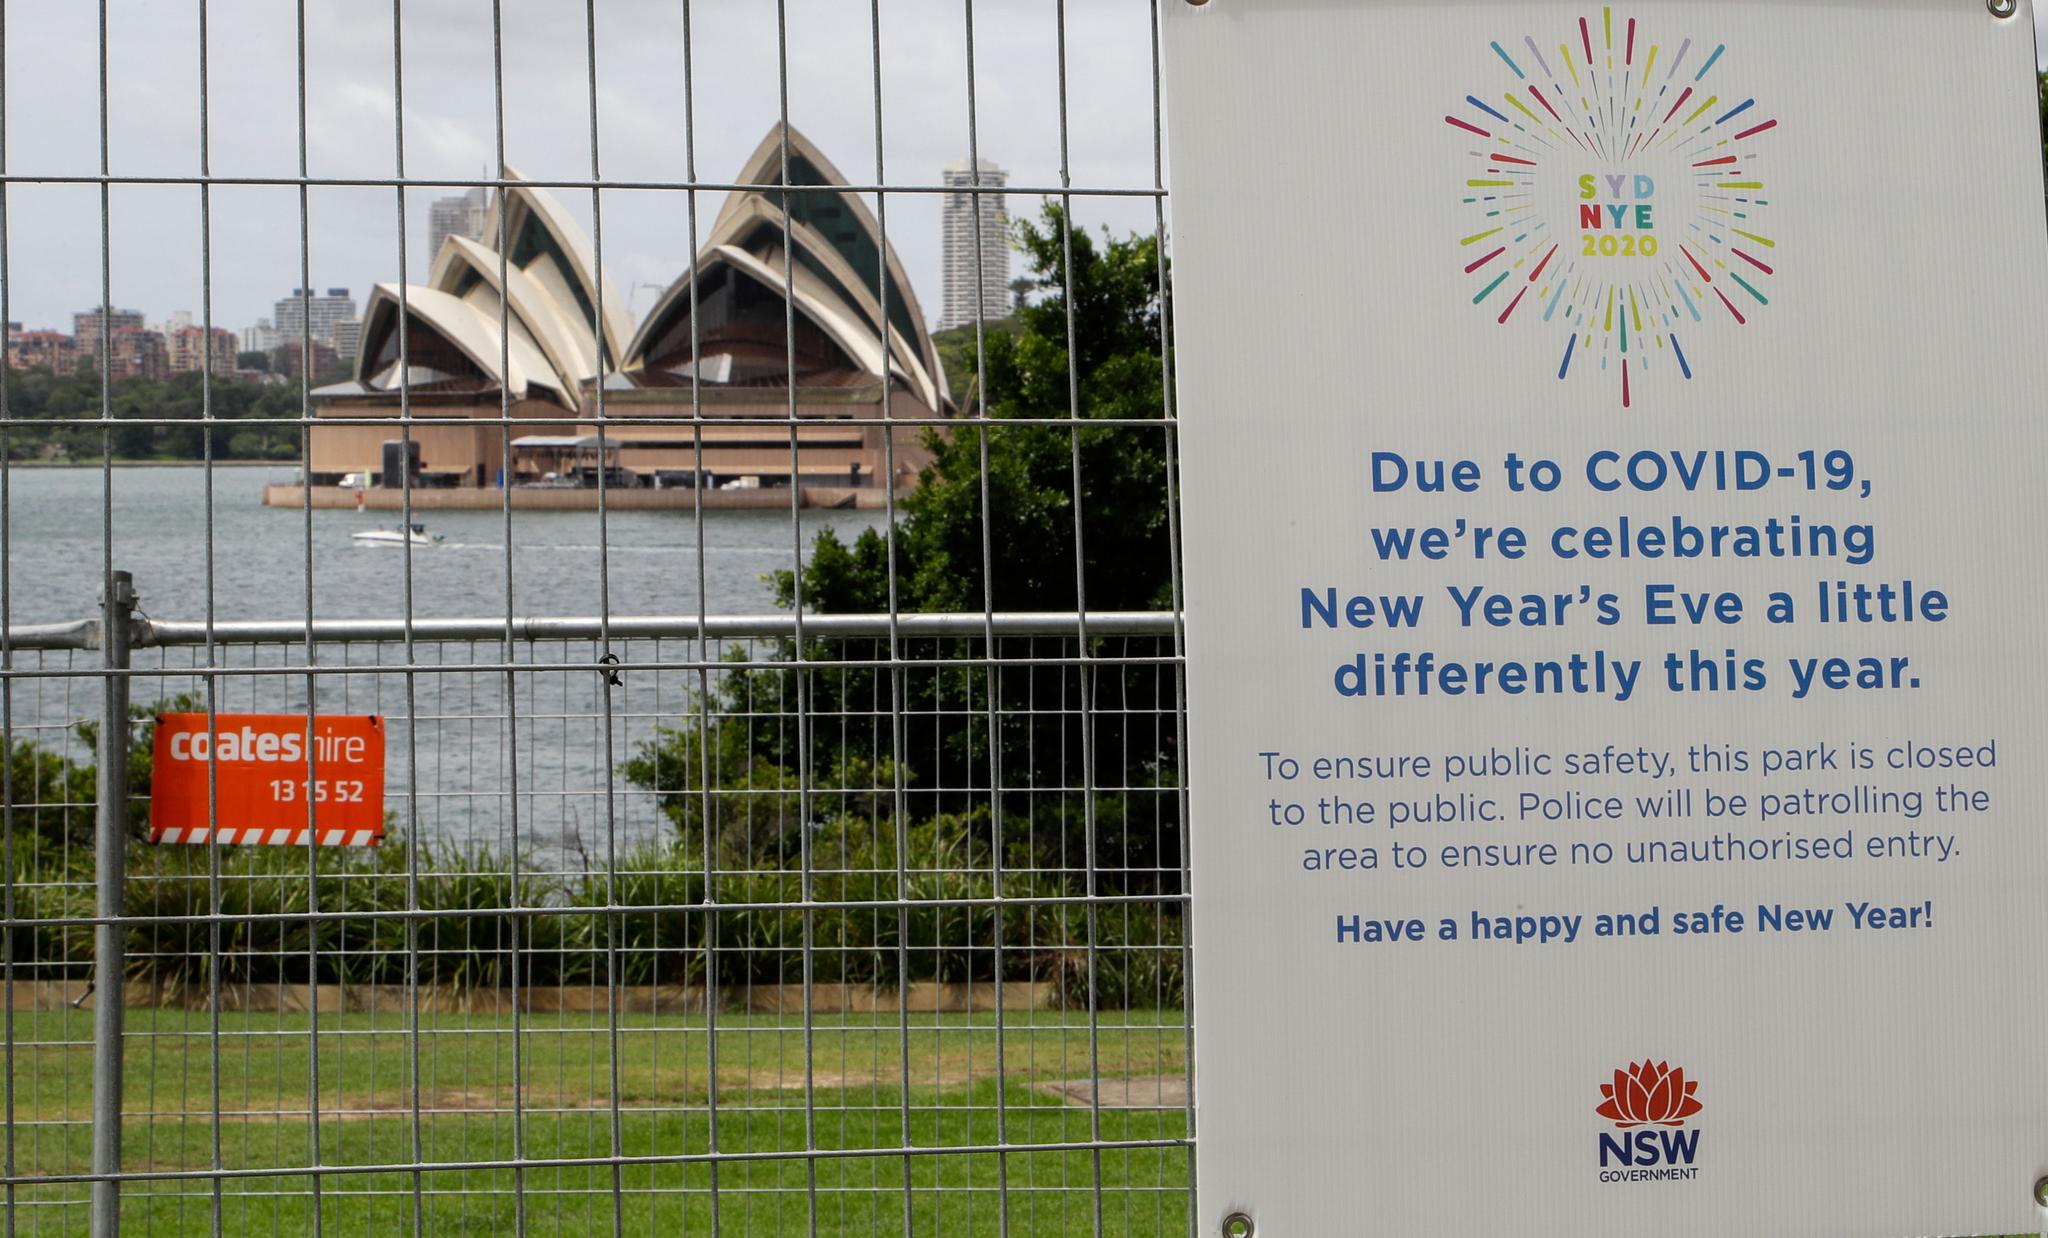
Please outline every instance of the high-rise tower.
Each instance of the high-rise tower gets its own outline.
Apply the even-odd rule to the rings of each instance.
[[[437,257],[447,237],[453,235],[473,240],[480,240],[488,209],[488,196],[483,188],[475,187],[462,194],[434,200],[430,208],[430,227],[428,257],[430,263]]]
[[[953,191],[946,196],[944,210],[944,297],[939,329],[944,330],[972,324],[978,315],[991,321],[1011,314],[1009,217],[1004,194],[997,192],[1007,185],[1008,173],[986,159],[979,161],[979,188],[973,163],[963,161],[944,168],[944,184]]]

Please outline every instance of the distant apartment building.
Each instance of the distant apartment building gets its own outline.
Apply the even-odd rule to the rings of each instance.
[[[10,366],[17,369],[42,368],[57,373],[68,373],[76,369],[79,354],[73,337],[60,332],[47,330],[23,331],[18,329],[18,324],[10,324],[7,342],[7,353]]]
[[[74,336],[79,355],[83,357],[96,357],[99,351],[103,331],[118,331],[124,329],[144,329],[144,316],[142,311],[103,307],[74,314]]]
[[[299,336],[283,340],[274,354],[273,372],[295,378],[308,376],[304,358],[304,341]],[[317,380],[323,376],[334,373],[340,366],[340,360],[331,346],[316,339],[312,344],[312,356],[311,377]]]
[[[167,364],[170,373],[186,373],[209,369],[215,376],[231,376],[237,371],[238,338],[235,332],[219,328],[212,329],[213,343],[210,356],[206,347],[207,331],[201,327],[190,325],[168,331],[165,336]]]
[[[943,183],[953,191],[946,196],[943,208],[943,309],[938,329],[946,330],[973,324],[979,316],[993,321],[1011,314],[1009,217],[1005,196],[998,191],[1007,185],[1009,174],[988,160],[980,160],[977,186],[976,164],[964,161],[950,165],[943,171]]]
[[[278,334],[269,318],[259,318],[255,324],[241,332],[239,340],[240,351],[271,353],[278,347],[280,342]]]
[[[300,342],[309,334],[315,343],[335,349],[334,335],[337,324],[357,321],[358,313],[356,304],[347,288],[329,288],[324,295],[310,295],[309,290],[296,290],[291,297],[276,302],[273,316],[279,347]]]
[[[353,361],[359,349],[362,329],[361,320],[352,319],[335,323],[330,336],[330,344],[339,359],[343,361]]]
[[[433,202],[430,209],[430,229],[428,258],[431,263],[439,254],[448,236],[458,236],[474,241],[481,238],[488,209],[488,197],[484,188],[478,187],[459,195],[442,198]]]
[[[167,341],[161,333],[138,326],[118,326],[108,336],[108,373],[111,379],[139,379],[161,380],[169,375]]]

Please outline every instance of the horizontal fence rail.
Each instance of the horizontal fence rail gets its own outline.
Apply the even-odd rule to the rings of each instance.
[[[773,614],[742,616],[659,616],[418,619],[338,620],[203,623],[138,619],[132,623],[131,647],[140,648],[217,645],[328,644],[422,641],[689,639],[701,636],[708,640],[793,639],[800,625],[806,638],[1032,636],[1077,635],[1083,631],[1095,636],[1171,636],[1179,620],[1172,612],[1062,613],[1025,612],[988,614],[809,615]],[[68,623],[25,625],[5,630],[4,646],[17,650],[87,650],[101,648],[101,621],[81,620]]]

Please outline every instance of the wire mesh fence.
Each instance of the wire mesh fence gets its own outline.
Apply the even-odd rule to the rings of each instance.
[[[155,713],[208,700],[218,713],[374,713],[388,720],[390,833],[380,848],[164,846],[132,849],[119,922],[126,946],[125,1214],[142,1229],[310,1225],[313,1208],[339,1226],[526,1224],[544,1232],[617,1223],[637,1233],[718,1223],[731,1232],[1086,1230],[1099,1207],[1116,1233],[1185,1227],[1188,1044],[1176,676],[1170,616],[1103,616],[1084,659],[1071,616],[1001,617],[1001,635],[978,617],[904,617],[899,639],[812,637],[802,657],[787,635],[694,637],[692,621],[634,621],[670,637],[387,640],[374,633],[323,633],[314,647],[217,627],[212,645],[161,646],[147,624],[129,671],[130,834],[144,838]],[[27,1233],[75,1229],[88,1201],[93,1006],[94,754],[100,652],[17,645],[9,686],[10,977],[12,1206]],[[787,779],[805,682],[809,787]],[[726,625],[793,632],[793,618]]]
[[[393,0],[392,5],[0,6],[0,707],[5,1141],[0,1219],[7,1233],[1190,1233],[1193,1128],[1168,262],[1156,0],[900,0],[535,4]],[[274,715],[379,717],[387,753],[381,846],[250,845],[214,804],[202,839],[150,837],[154,737],[162,715]],[[947,333],[934,334],[898,246],[945,217]],[[356,321],[329,320],[314,273],[365,251],[384,277]],[[239,341],[218,328],[259,257],[298,290]],[[197,311],[159,334],[119,302],[182,280]],[[57,296],[92,303],[69,340],[14,325]],[[1005,185],[990,130],[1028,166]],[[279,461],[260,491],[233,463]]]

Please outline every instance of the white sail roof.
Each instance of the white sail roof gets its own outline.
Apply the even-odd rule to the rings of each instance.
[[[724,266],[739,270],[778,294],[793,287],[796,309],[826,332],[872,376],[900,380],[935,412],[947,407],[951,394],[913,288],[874,216],[856,193],[831,191],[848,183],[835,166],[799,132],[774,127],[745,165],[736,183],[763,186],[733,192],[722,208],[692,271],[686,270],[665,291],[624,354],[621,368],[629,374],[646,370],[647,352],[691,306],[691,288]],[[783,189],[786,132],[790,190]],[[793,260],[784,259],[785,242],[793,248]]]
[[[529,398],[531,389],[538,386],[566,404],[569,396],[559,375],[538,348],[515,335],[507,338],[495,316],[488,316],[469,303],[450,294],[417,286],[406,286],[402,300],[404,310],[413,320],[451,345],[489,381],[502,388],[515,400]],[[373,389],[392,391],[403,385],[373,344],[383,337],[386,320],[396,317],[402,305],[399,285],[379,284],[373,289],[364,313],[364,347],[358,357],[358,381]],[[410,370],[421,369],[421,360],[409,346],[405,359]],[[424,385],[417,372],[411,376],[412,385]]]

